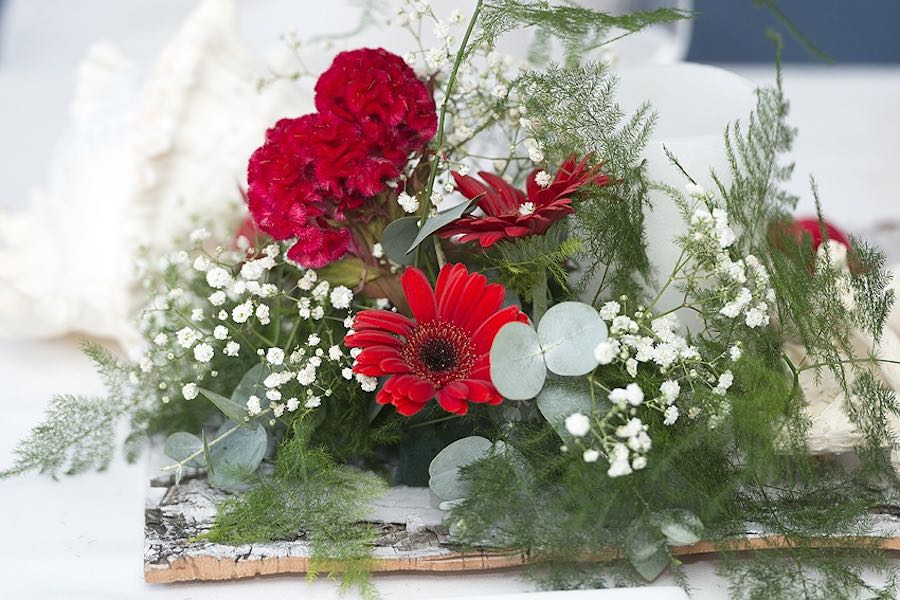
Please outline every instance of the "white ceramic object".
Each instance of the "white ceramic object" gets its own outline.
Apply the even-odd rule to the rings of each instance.
[[[142,297],[135,278],[135,263],[142,252],[155,261],[172,250],[175,240],[201,224],[212,230],[219,239],[227,239],[240,215],[247,158],[263,139],[265,130],[278,118],[312,111],[312,99],[283,84],[257,89],[258,80],[266,67],[241,39],[236,0],[204,0],[163,49],[150,73],[144,76],[113,47],[101,44],[93,48],[80,69],[70,122],[53,154],[48,185],[36,195],[25,212],[0,216],[0,336],[53,337],[73,332],[113,339],[128,347],[137,342],[132,319]]]
[[[689,63],[682,63],[666,66],[651,65],[620,68],[616,99],[627,115],[648,101],[657,114],[657,122],[644,154],[647,161],[647,174],[650,179],[682,189],[687,181],[665,155],[664,148],[668,148],[697,182],[708,189],[714,189],[710,173],[713,169],[727,186],[730,179],[723,137],[726,125],[737,120],[746,121],[755,105],[754,85],[732,72],[711,66]],[[681,251],[674,239],[687,230],[677,207],[669,197],[659,192],[652,192],[650,198],[652,208],[645,212],[648,255],[656,276],[655,289],[667,279]],[[662,312],[681,303],[681,295],[671,286],[662,296],[655,312]],[[692,325],[692,315],[679,313],[683,323]]]

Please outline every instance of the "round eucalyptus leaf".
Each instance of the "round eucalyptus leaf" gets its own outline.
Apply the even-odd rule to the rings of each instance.
[[[565,419],[576,412],[588,416],[593,412],[592,398],[588,392],[552,381],[543,388],[536,398],[537,407],[546,420],[557,432],[565,443],[570,443],[573,438],[565,429]]]
[[[657,528],[651,524],[643,520],[636,523],[628,530],[625,545],[626,556],[633,565],[640,563],[649,559],[661,549],[665,547],[665,541]]]
[[[665,537],[669,545],[676,546],[690,545],[700,540],[704,527],[700,519],[692,512],[682,509],[671,509],[654,514],[654,521],[658,526]]]
[[[631,560],[629,561],[642,578],[648,581],[652,581],[656,579],[669,564],[670,560],[668,554],[664,549],[660,548],[646,558],[639,560]]]
[[[487,456],[493,445],[488,439],[478,436],[471,436],[453,442],[443,449],[432,461],[429,467],[429,487],[441,499],[447,501],[460,499],[465,497],[468,491],[468,484],[459,477],[459,469]]]
[[[418,222],[420,218],[412,216],[396,219],[385,228],[381,243],[385,254],[392,262],[402,265],[408,265],[413,263],[416,254],[408,251],[419,232]]]
[[[491,380],[501,395],[510,400],[527,400],[535,397],[541,390],[546,379],[546,367],[537,332],[528,324],[517,322],[509,322],[501,328],[494,339],[490,352]]]
[[[176,461],[181,462],[193,454],[198,455],[184,464],[189,467],[201,468],[206,466],[206,462],[203,456],[203,446],[202,441],[198,436],[185,432],[177,432],[170,435],[166,440],[164,447],[164,453],[169,457]]]
[[[589,305],[577,302],[562,302],[552,307],[544,314],[539,323],[537,332],[547,367],[553,373],[564,376],[579,376],[587,374],[597,367],[599,363],[594,356],[594,350],[598,344],[606,340],[608,336],[607,326],[596,310]]]
[[[211,464],[209,479],[210,484],[216,487],[228,489],[240,488],[256,470],[264,457],[268,443],[268,436],[265,427],[258,427],[254,430],[239,427],[219,442],[209,447],[209,452]],[[235,427],[236,423],[227,420],[217,432],[214,439]]]
[[[232,401],[239,405],[246,407],[246,404],[251,395],[255,395],[260,398],[263,408],[267,403],[265,396],[267,389],[263,383],[264,379],[269,374],[269,369],[262,363],[257,363],[246,372],[232,393],[231,397]]]

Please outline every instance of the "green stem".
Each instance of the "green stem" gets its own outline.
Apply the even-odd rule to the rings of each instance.
[[[447,416],[411,425],[408,429],[423,427],[451,420],[452,419],[461,417],[460,415],[453,414]]]
[[[856,359],[851,359],[832,362],[823,362],[810,365],[797,369],[798,372],[803,372],[808,370],[847,364],[863,364],[867,363],[873,365],[882,363],[889,364],[900,364],[900,361],[875,358],[860,358]]]
[[[532,287],[532,318],[535,325],[537,325],[547,309],[548,301],[548,288],[547,273],[546,269],[541,269],[535,282]]]
[[[438,125],[435,141],[435,153],[428,182],[425,191],[425,196],[421,210],[421,224],[423,227],[429,216],[431,208],[431,196],[441,159],[441,150],[444,140],[444,127],[446,118],[447,108],[468,43],[481,10],[483,0],[478,0],[469,21],[468,26],[456,55],[447,83],[444,99],[440,107]]]

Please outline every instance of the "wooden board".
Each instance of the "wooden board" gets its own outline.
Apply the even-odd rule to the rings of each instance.
[[[216,513],[216,507],[226,494],[209,486],[204,479],[194,478],[173,486],[167,479],[151,482],[145,513],[144,579],[150,583],[225,580],[267,575],[302,574],[309,569],[309,545],[300,537],[293,540],[235,546],[191,541],[198,535],[208,530]],[[426,488],[392,488],[372,509],[369,519],[381,530],[373,549],[372,571],[377,572],[418,572],[431,573],[480,571],[515,568],[530,562],[528,553],[519,551],[484,551],[464,553],[454,548],[441,524],[443,513],[435,507],[435,500]],[[779,536],[767,536],[748,531],[747,537],[723,544],[705,541],[672,549],[674,554],[684,556],[711,554],[725,548],[736,550],[778,548],[792,545],[792,540]],[[879,510],[877,532],[892,535],[900,528],[900,512],[894,506]],[[848,538],[830,538],[816,541],[816,546],[827,547],[847,546]],[[890,537],[882,540],[883,548],[900,551],[900,537]],[[612,549],[586,558],[584,560],[605,560],[618,556],[618,551]]]

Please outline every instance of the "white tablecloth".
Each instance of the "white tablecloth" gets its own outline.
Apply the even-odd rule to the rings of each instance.
[[[147,470],[142,465],[128,466],[118,458],[109,471],[56,482],[32,475],[0,483],[0,598],[241,598],[296,596],[323,598],[336,596],[336,586],[327,580],[309,584],[295,576],[235,583],[147,586],[142,579],[143,501]],[[45,179],[47,154],[65,119],[73,78],[71,70],[92,39],[111,36],[139,57],[150,56],[190,8],[183,0],[69,0],[11,1],[0,74],[0,208],[23,207],[29,188]],[[787,67],[786,85],[801,134],[797,144],[798,175],[792,185],[805,196],[801,208],[810,213],[812,204],[806,189],[806,172],[816,173],[827,213],[835,222],[854,230],[899,217],[895,164],[900,152],[900,68]],[[40,417],[50,395],[57,393],[103,393],[88,361],[78,353],[76,340],[44,342],[0,341],[0,468],[9,465],[14,445]],[[512,572],[458,576],[377,576],[377,584],[386,599],[479,595],[532,589]],[[294,6],[293,22],[300,24],[296,2],[258,1],[248,13],[248,36],[260,47],[286,27],[280,8]],[[726,597],[724,584],[713,575],[714,562],[700,559],[687,566],[698,600]],[[770,66],[735,69],[754,81],[768,81],[773,73]],[[330,6],[317,16],[340,20],[346,9]],[[652,589],[639,596],[653,599]]]

